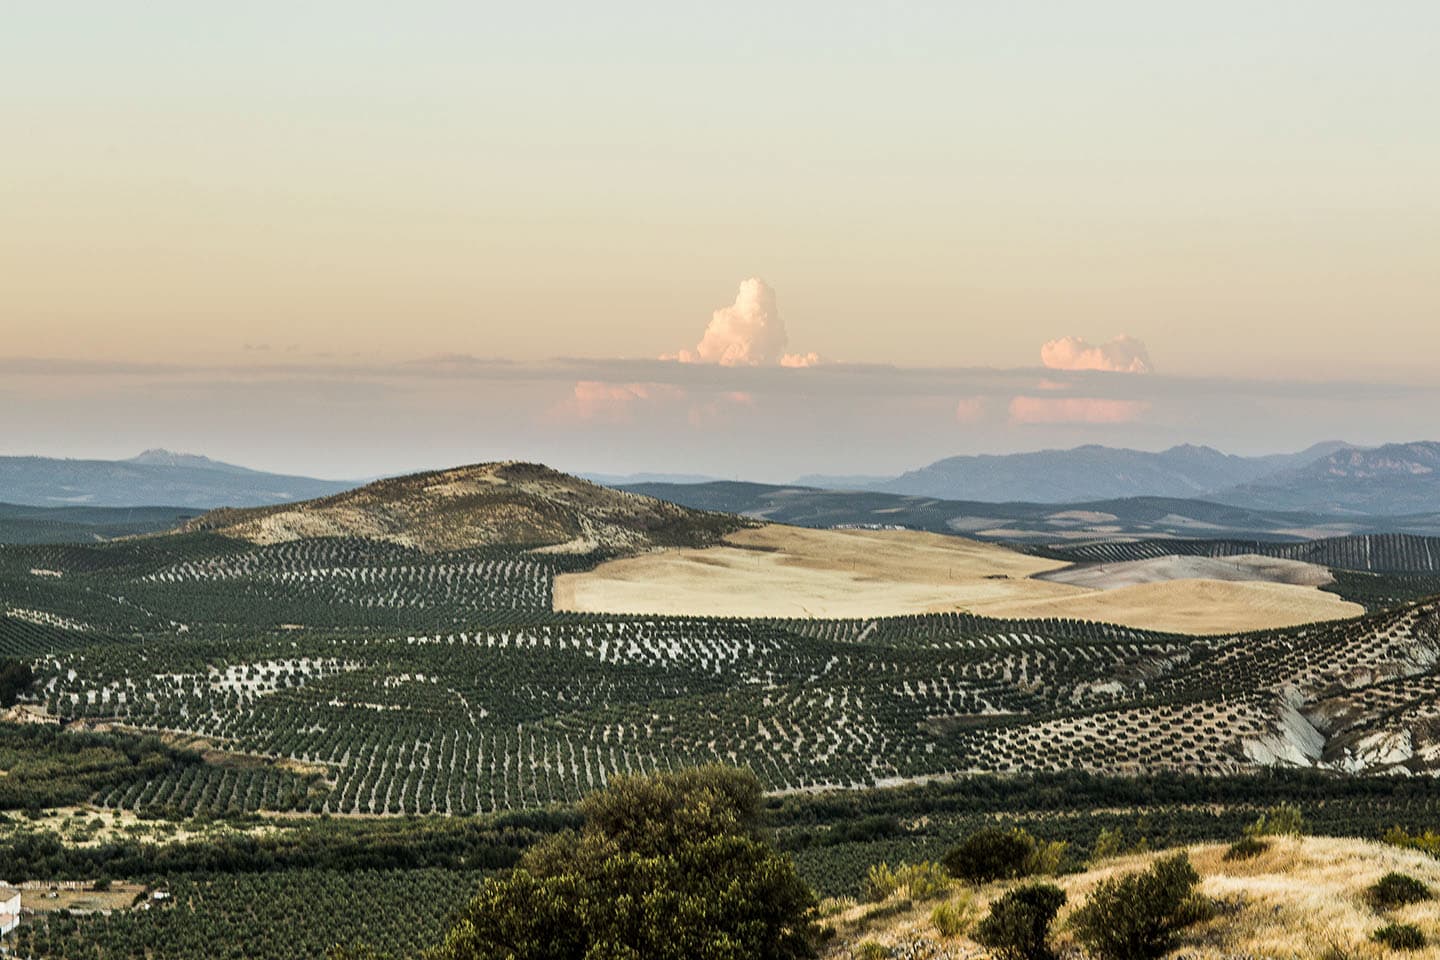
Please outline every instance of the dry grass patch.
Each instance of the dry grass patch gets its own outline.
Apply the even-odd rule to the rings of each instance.
[[[1208,844],[1186,848],[1201,878],[1200,893],[1216,902],[1216,916],[1185,930],[1180,947],[1168,956],[1190,960],[1233,960],[1237,957],[1309,960],[1325,957],[1359,960],[1404,957],[1420,960],[1440,960],[1440,901],[1430,900],[1379,913],[1369,904],[1368,888],[1386,874],[1396,870],[1440,890],[1440,862],[1422,853],[1358,839],[1271,837],[1268,850],[1248,860],[1224,860],[1228,844]],[[837,935],[820,954],[827,960],[852,957],[859,942],[872,941],[891,948],[912,948],[917,941],[929,944],[918,956],[986,957],[986,952],[967,935],[944,936],[930,917],[936,905],[904,901],[886,911],[875,904],[847,907],[831,917]],[[1070,897],[1055,926],[1055,944],[1064,951],[1076,948],[1067,920],[1103,879],[1145,869],[1171,850],[1109,858],[1086,872],[1054,879]],[[1391,922],[1416,925],[1431,942],[1424,948],[1399,954],[1371,941],[1373,932]],[[999,883],[956,895],[969,898],[969,908],[979,917],[1013,884]]]

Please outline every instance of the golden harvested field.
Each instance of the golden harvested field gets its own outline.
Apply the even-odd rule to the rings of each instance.
[[[1150,583],[1059,598],[988,603],[971,607],[972,612],[1003,618],[1062,617],[1108,622],[1134,627],[1197,635],[1240,632],[1360,616],[1364,608],[1313,587],[1280,583],[1219,581],[1200,579]]]
[[[668,550],[607,562],[593,572],[558,576],[555,587],[555,609],[575,611],[765,617],[855,617],[903,614],[989,602],[1060,597],[1084,592],[1074,587],[1029,579],[1033,574],[1063,567],[1064,563],[1028,556],[1001,546],[954,537],[906,531],[822,530],[772,525],[730,534],[722,547]]]
[[[721,547],[666,550],[605,563],[593,571],[556,578],[555,609],[588,612],[767,617],[864,617],[956,610],[997,617],[1068,617],[1195,634],[1245,631],[1360,615],[1362,608],[1310,586],[1262,582],[1226,582],[1180,579],[1103,590],[1033,577],[1063,569],[1066,564],[1023,554],[1000,545],[912,531],[824,530],[771,525],[730,534]]]
[[[1391,921],[1418,925],[1432,945],[1402,955],[1417,960],[1440,960],[1440,899],[1379,913],[1365,900],[1365,889],[1386,873],[1394,870],[1415,877],[1440,893],[1440,862],[1422,853],[1355,839],[1309,837],[1305,838],[1270,838],[1271,849],[1252,860],[1223,861],[1226,845],[1210,844],[1187,848],[1201,881],[1200,892],[1223,905],[1214,918],[1185,930],[1180,947],[1167,956],[1192,960],[1233,960],[1244,957],[1308,960],[1328,955],[1366,960],[1402,956],[1369,941],[1373,931]],[[914,957],[981,957],[989,955],[966,935],[943,939],[929,918],[936,901],[889,911],[868,903],[840,910],[831,921],[839,934],[822,956],[827,960],[852,957],[860,943],[871,941],[885,946],[922,945]],[[1166,852],[1109,859],[1082,873],[1052,879],[1069,897],[1055,925],[1054,940],[1062,955],[1075,943],[1065,921],[1104,877],[1145,868]],[[968,902],[977,918],[1009,888],[993,884],[973,891],[958,886],[950,895],[956,902]]]

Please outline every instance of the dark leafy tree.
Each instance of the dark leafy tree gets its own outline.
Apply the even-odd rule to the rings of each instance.
[[[813,899],[790,863],[759,835],[760,783],[751,773],[713,766],[674,774],[616,778],[609,788],[584,800],[585,825],[532,849],[509,876],[488,881],[434,954],[436,960],[744,960],[788,960],[812,955],[809,937]]]
[[[0,661],[0,707],[9,707],[15,704],[20,694],[28,690],[33,682],[33,672],[29,664],[21,660],[6,659]]]
[[[969,883],[978,884],[1025,875],[1030,870],[1037,848],[1035,838],[1024,830],[989,827],[975,832],[945,854],[941,862],[952,876]]]

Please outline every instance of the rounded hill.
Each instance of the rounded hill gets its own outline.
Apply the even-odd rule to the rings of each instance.
[[[725,535],[752,523],[741,518],[687,508],[645,496],[605,488],[535,463],[503,462],[467,466],[380,480],[363,487],[315,500],[266,507],[214,510],[186,524],[184,531],[209,531],[263,545],[323,537],[355,537],[392,542],[433,553],[481,547],[507,547],[561,553],[632,553],[663,546],[702,547],[716,543]]]

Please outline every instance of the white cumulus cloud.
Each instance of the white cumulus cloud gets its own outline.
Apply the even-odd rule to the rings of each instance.
[[[732,305],[715,310],[701,340],[693,350],[683,350],[663,358],[688,363],[705,363],[726,366],[759,366],[810,367],[822,362],[816,353],[787,353],[788,337],[778,310],[773,289],[761,279],[752,276],[742,282]]]
[[[1145,344],[1137,339],[1122,335],[1097,345],[1076,337],[1066,337],[1046,342],[1041,349],[1041,358],[1044,366],[1051,369],[1074,371],[1091,370],[1141,374],[1153,372],[1153,367]]]

